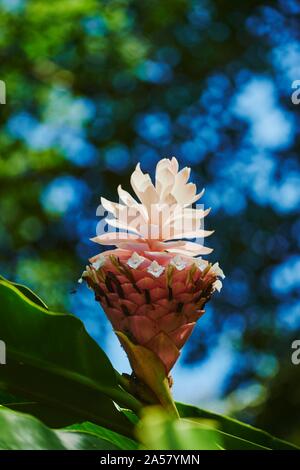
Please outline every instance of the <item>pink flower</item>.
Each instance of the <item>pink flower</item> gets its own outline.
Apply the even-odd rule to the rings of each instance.
[[[196,194],[196,186],[188,181],[191,169],[185,168],[179,171],[177,159],[162,159],[157,165],[155,186],[148,175],[143,173],[138,165],[131,177],[131,184],[140,201],[136,200],[119,186],[118,191],[121,203],[114,203],[102,198],[102,205],[113,216],[106,222],[118,230],[99,235],[92,240],[103,245],[114,245],[118,247],[93,257],[82,276],[94,291],[96,300],[100,302],[128,355],[135,373],[139,379],[144,380],[144,375],[136,365],[136,358],[132,356],[133,345],[143,347],[135,355],[145,350],[150,351],[157,364],[161,364],[166,378],[180,355],[180,351],[194,329],[196,322],[204,313],[205,305],[215,291],[221,290],[222,284],[219,278],[225,277],[217,262],[213,266],[207,261],[196,256],[210,253],[212,250],[199,243],[191,242],[181,239],[196,238],[203,238],[213,233],[203,230],[201,224],[209,211],[191,207],[204,193]]]

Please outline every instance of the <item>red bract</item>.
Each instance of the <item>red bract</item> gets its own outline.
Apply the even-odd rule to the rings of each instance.
[[[100,302],[115,331],[119,331],[123,333],[135,344],[141,345],[155,353],[163,363],[167,375],[178,358],[180,351],[192,332],[196,322],[204,313],[204,307],[215,289],[214,284],[218,278],[208,263],[203,272],[196,264],[194,259],[185,259],[185,266],[179,270],[172,262],[176,256],[167,253],[147,254],[137,268],[133,268],[128,265],[128,260],[132,258],[132,253],[124,250],[115,250],[115,253],[105,256],[103,265],[97,269],[92,265],[88,268],[86,280],[95,293],[96,300]],[[157,278],[149,270],[154,261],[164,269]],[[93,259],[96,265],[97,259]]]

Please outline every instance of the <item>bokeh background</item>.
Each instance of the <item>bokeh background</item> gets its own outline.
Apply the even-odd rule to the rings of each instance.
[[[91,292],[77,283],[88,257],[98,253],[98,247],[88,239],[95,235],[97,222],[96,211],[101,194],[114,201],[118,183],[129,189],[129,175],[139,160],[143,169],[152,172],[159,158],[176,155],[181,164],[192,167],[195,183],[207,189],[202,202],[213,208],[207,226],[217,231],[209,241],[215,250],[210,259],[219,261],[227,276],[221,294],[214,297],[174,371],[176,398],[231,415],[265,428],[280,436],[300,443],[300,368],[291,363],[291,342],[300,337],[300,216],[299,107],[291,102],[292,82],[300,79],[299,2],[295,0],[262,1],[160,0],[135,1],[125,0],[0,0],[0,77],[7,85],[7,104],[0,106],[0,219],[1,271],[4,276],[31,286],[43,297],[51,308],[71,311],[83,319],[88,330],[109,354],[116,368],[128,371],[126,359]]]

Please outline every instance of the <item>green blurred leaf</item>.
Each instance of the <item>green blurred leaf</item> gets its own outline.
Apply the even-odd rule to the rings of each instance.
[[[148,449],[157,450],[219,450],[222,446],[222,440],[216,429],[211,422],[209,427],[205,422],[190,422],[186,420],[173,420],[162,408],[154,407],[150,407],[144,410],[142,418],[138,424],[136,430],[136,434],[141,441]]]
[[[130,395],[118,386],[115,372],[106,355],[87,334],[81,321],[72,315],[50,312],[32,302],[13,285],[5,281],[0,281],[0,301],[1,307],[0,326],[1,338],[6,344],[7,365],[0,367],[0,389],[17,396],[19,400],[27,402],[14,407],[38,416],[51,426],[57,427],[82,421],[91,421],[124,434],[130,434],[131,423],[115,406],[112,399],[120,404],[133,409],[138,406],[138,402]]]
[[[227,436],[234,436],[242,440],[250,442],[257,445],[275,450],[300,450],[295,445],[279,439],[262,430],[261,430],[232,418],[198,408],[194,406],[181,403],[176,403],[179,413],[182,418],[205,419],[213,420],[218,424],[218,429],[224,432]],[[229,446],[234,442],[230,442],[229,437],[226,437],[226,441]]]
[[[234,435],[229,434],[219,429],[219,424],[216,420],[210,419],[183,419],[175,420],[164,412],[161,408],[150,407],[144,411],[143,416],[136,429],[137,435],[141,441],[147,448],[163,450],[270,450],[269,448]]]
[[[114,442],[109,440],[109,433],[105,436],[98,436],[83,429],[80,432],[68,430],[53,430],[49,428],[37,419],[31,416],[22,413],[18,413],[6,408],[0,406],[0,450],[118,450],[123,449]]]
[[[65,429],[73,430],[78,432],[85,431],[96,436],[107,440],[113,443],[123,450],[133,450],[138,448],[139,444],[134,440],[115,432],[98,425],[88,422],[72,425]]]

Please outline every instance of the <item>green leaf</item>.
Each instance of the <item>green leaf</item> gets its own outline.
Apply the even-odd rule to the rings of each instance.
[[[212,423],[200,422],[191,422],[181,419],[172,419],[162,408],[154,407],[149,407],[143,411],[143,416],[137,426],[136,431],[137,436],[147,449],[156,450],[218,450],[222,447],[223,441]]]
[[[16,287],[24,296],[41,307],[48,309],[48,307],[42,299],[35,293],[29,288],[27,286],[9,281],[2,276],[0,274],[0,280],[6,281],[8,283]]]
[[[0,450],[118,450],[123,449],[118,444],[110,440],[109,435],[105,436],[98,436],[83,429],[78,432],[75,430],[53,430],[49,428],[36,418],[22,413],[18,413],[6,408],[0,406]]]
[[[118,386],[116,374],[108,358],[95,342],[88,335],[81,321],[70,314],[61,314],[48,311],[27,298],[13,285],[5,281],[0,281],[0,302],[1,306],[0,331],[1,338],[6,344],[7,364],[0,368],[0,389],[15,395],[23,403],[15,408],[37,415],[49,425],[57,427],[82,421],[92,421],[121,433],[130,435],[131,422],[115,406],[112,399],[120,404],[133,409],[138,406],[138,402],[130,395]]]
[[[25,411],[27,407],[31,406],[32,402],[29,401],[24,399],[21,399],[11,394],[4,390],[0,389],[0,405],[6,406],[17,410]]]
[[[113,431],[107,429],[103,427],[89,422],[84,423],[71,425],[67,429],[78,431],[85,431],[96,436],[101,438],[106,439],[110,442],[116,444],[120,449],[127,450],[136,450],[139,446],[138,442]]]
[[[180,416],[184,418],[203,419],[214,420],[217,424],[219,430],[223,431],[226,435],[226,439],[227,449],[233,444],[237,444],[238,440],[234,443],[228,436],[232,436],[259,446],[275,450],[300,450],[296,446],[292,444],[279,439],[262,430],[256,428],[250,425],[241,422],[235,419],[215,413],[200,409],[194,406],[188,405],[181,403],[176,403]]]
[[[261,450],[270,450],[269,448],[239,437],[222,431],[219,427],[219,423],[211,419],[174,419],[161,408],[152,407],[144,410],[142,418],[138,424],[136,430],[137,435],[143,444],[148,448],[162,450]]]

